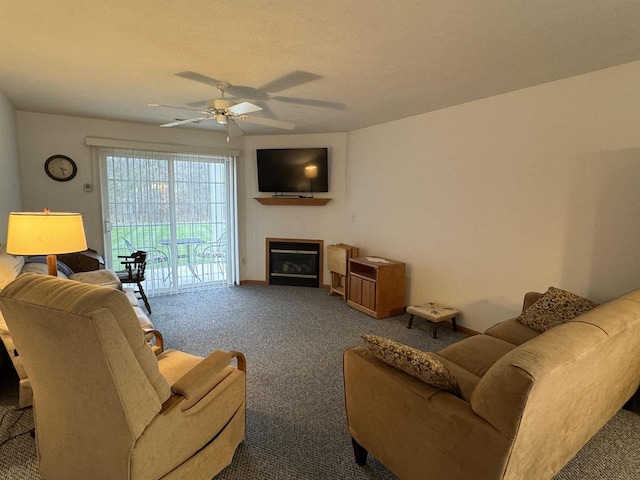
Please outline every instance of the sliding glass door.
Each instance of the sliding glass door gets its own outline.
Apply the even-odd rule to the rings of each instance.
[[[203,287],[230,285],[235,283],[237,270],[236,253],[236,222],[235,157],[155,152],[112,148],[99,148],[98,152],[101,170],[106,260],[115,269],[119,269],[120,257],[139,250],[148,252],[145,291],[150,295]]]

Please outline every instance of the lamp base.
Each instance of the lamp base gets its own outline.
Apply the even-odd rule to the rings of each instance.
[[[57,256],[55,255],[47,255],[46,257],[48,269],[48,274],[53,276],[57,276]]]

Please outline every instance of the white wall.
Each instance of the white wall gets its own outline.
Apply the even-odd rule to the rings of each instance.
[[[24,198],[24,210],[41,210],[46,207],[56,211],[78,211],[84,214],[88,245],[102,252],[103,244],[98,168],[92,161],[90,148],[84,144],[86,136],[148,142],[228,148],[245,149],[247,155],[241,154],[238,160],[238,187],[240,255],[245,261],[241,266],[241,280],[265,280],[265,237],[277,237],[323,239],[325,244],[346,241],[340,232],[344,231],[346,134],[240,137],[227,144],[225,133],[183,128],[162,129],[157,126],[18,111],[17,118],[21,168],[25,179]],[[330,192],[322,195],[333,198],[326,207],[264,207],[252,199],[258,195],[255,148],[316,147],[328,147],[330,154]],[[43,168],[45,160],[54,153],[70,156],[78,164],[78,175],[70,182],[55,182],[46,175]],[[83,191],[84,183],[91,183],[94,188],[89,194]],[[328,270],[323,281],[328,283]]]
[[[240,210],[243,214],[240,227],[241,278],[247,280],[266,281],[266,238],[281,238],[323,240],[325,245],[342,242],[347,244],[348,238],[344,237],[346,218],[346,134],[342,133],[328,134],[261,136],[245,137],[244,161],[239,172],[243,179],[241,192],[244,202]],[[256,154],[256,149],[265,148],[301,148],[303,147],[327,147],[329,156],[329,193],[316,193],[314,197],[327,197],[332,199],[324,206],[266,206],[258,203],[254,197],[271,195],[258,192]],[[323,277],[323,284],[330,284],[329,273],[325,266]]]
[[[8,214],[12,211],[18,211],[22,210],[22,197],[16,125],[16,111],[5,95],[0,90],[0,243],[5,243],[6,239]]]
[[[433,299],[456,306],[463,312],[461,324],[478,331],[517,313],[526,290],[542,291],[553,284],[601,302],[640,285],[640,120],[640,61],[345,134],[291,135],[244,137],[228,145],[223,134],[191,129],[161,129],[154,126],[18,112],[17,123],[25,209],[79,210],[86,214],[89,245],[102,246],[97,172],[83,139],[90,136],[154,142],[244,148],[238,171],[241,274],[242,280],[265,280],[265,238],[270,237],[322,239],[327,244],[341,242],[357,245],[363,255],[378,255],[407,262],[407,303]],[[262,206],[252,198],[258,196],[255,149],[325,146],[330,149],[330,202],[324,207]],[[42,170],[45,159],[55,153],[67,154],[78,162],[79,176],[67,184],[51,181]],[[6,105],[0,105],[0,146],[11,136]],[[3,178],[0,187],[17,190],[9,196],[18,209],[19,187]],[[83,183],[94,183],[94,193],[82,192]],[[325,268],[324,283],[330,282]],[[8,167],[1,158],[0,168]]]
[[[103,253],[102,224],[98,166],[92,161],[91,148],[84,143],[87,136],[155,143],[227,148],[239,148],[242,140],[226,143],[226,134],[207,130],[182,128],[165,129],[150,125],[25,112],[19,111],[17,117],[20,160],[24,183],[24,209],[37,211],[47,208],[53,211],[71,211],[83,213],[88,245]],[[53,154],[63,154],[73,159],[78,166],[78,172],[75,178],[67,182],[57,182],[50,179],[44,171],[44,161]],[[84,192],[83,187],[84,183],[92,183],[93,191],[89,193]]]
[[[602,301],[640,286],[640,77],[640,62],[620,66],[349,133],[348,137],[347,200],[348,217],[356,216],[342,236],[366,253],[408,262],[408,302],[434,300],[454,305],[464,313],[460,323],[479,331],[518,313],[524,291],[545,291],[550,284]]]

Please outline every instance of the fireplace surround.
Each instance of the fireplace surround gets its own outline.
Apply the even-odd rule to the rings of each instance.
[[[322,285],[323,256],[323,240],[296,239],[266,238],[266,261],[267,283],[274,285],[283,285],[302,286],[320,288]]]

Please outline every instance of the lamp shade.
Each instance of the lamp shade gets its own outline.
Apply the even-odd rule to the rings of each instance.
[[[311,179],[316,178],[318,175],[318,166],[316,165],[307,165],[309,166],[305,166],[304,173],[305,177]]]
[[[13,212],[9,215],[6,250],[8,254],[19,255],[51,255],[77,252],[86,250],[87,246],[81,213],[45,212]]]

